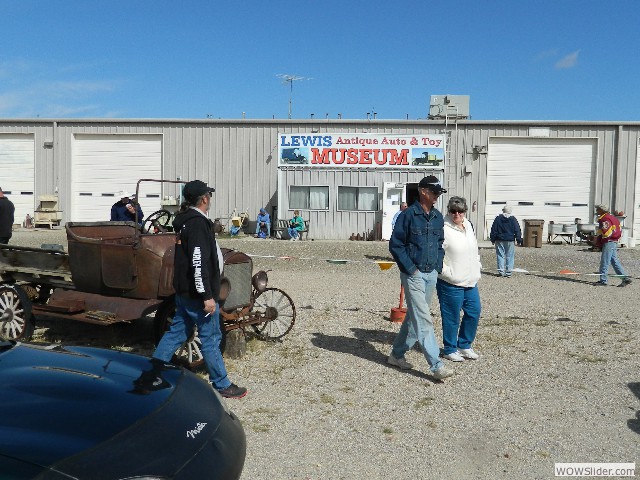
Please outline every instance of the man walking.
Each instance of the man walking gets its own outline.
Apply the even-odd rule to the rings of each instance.
[[[495,218],[491,228],[490,237],[491,242],[495,245],[498,274],[503,277],[511,277],[514,265],[515,249],[515,242],[522,247],[523,242],[521,229],[515,216],[512,215],[512,207],[505,205],[502,210],[503,213],[499,215]]]
[[[185,342],[195,326],[198,330],[202,351],[211,382],[221,395],[228,398],[242,398],[247,394],[247,390],[232,383],[228,378],[223,358],[219,348],[222,337],[219,318],[219,299],[221,266],[213,230],[213,225],[208,216],[211,204],[211,194],[215,190],[202,181],[194,180],[186,184],[183,190],[184,204],[173,223],[174,231],[179,234],[175,248],[173,285],[176,292],[175,298],[176,312],[169,330],[165,333],[152,356],[168,363],[177,349]]]
[[[430,304],[437,281],[437,276],[442,270],[444,252],[442,246],[444,239],[444,220],[442,215],[434,206],[440,194],[447,191],[441,187],[436,176],[427,176],[420,181],[418,187],[419,198],[398,217],[389,244],[389,249],[399,268],[401,281],[406,295],[407,312],[394,343],[387,363],[403,369],[410,369],[414,367],[405,359],[405,353],[418,342],[430,367],[432,376],[439,380],[452,376],[454,371],[446,367],[439,357],[440,350],[435,337],[433,322],[430,313]]]
[[[9,240],[12,236],[12,229],[14,221],[15,208],[13,203],[5,195],[0,187],[0,244],[8,244]]]
[[[596,246],[601,247],[601,255],[599,272],[600,276],[599,281],[594,284],[597,286],[607,286],[609,265],[611,265],[617,275],[622,276],[622,281],[618,286],[623,287],[631,283],[631,279],[626,274],[617,256],[617,243],[622,233],[621,225],[618,219],[609,212],[608,206],[600,204],[595,207],[598,218],[598,229],[596,233]]]

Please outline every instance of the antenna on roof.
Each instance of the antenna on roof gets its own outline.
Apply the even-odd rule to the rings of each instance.
[[[297,81],[306,80],[310,80],[310,77],[304,77],[295,75],[285,74],[276,74],[277,77],[281,79],[283,83],[289,83],[290,87],[289,107],[288,114],[288,118],[291,119],[292,117],[292,92],[293,82]]]

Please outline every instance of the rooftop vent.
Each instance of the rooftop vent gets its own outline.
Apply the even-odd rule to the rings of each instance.
[[[430,98],[430,104],[428,118],[431,119],[469,119],[469,103],[470,97],[467,95],[432,95]]]

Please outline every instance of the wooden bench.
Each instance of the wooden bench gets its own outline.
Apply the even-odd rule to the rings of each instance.
[[[289,220],[277,220],[276,224],[273,228],[273,234],[275,238],[282,239],[282,232],[288,232]],[[299,231],[300,239],[303,239],[303,234],[305,237],[308,241],[309,225],[309,221],[305,219],[304,224],[304,230]]]

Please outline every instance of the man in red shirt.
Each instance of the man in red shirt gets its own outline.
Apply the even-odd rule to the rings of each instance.
[[[596,233],[596,245],[602,248],[601,254],[600,267],[599,271],[600,275],[600,280],[594,284],[598,286],[607,286],[609,265],[611,265],[617,275],[622,277],[622,281],[619,286],[623,287],[631,283],[631,279],[626,274],[617,256],[617,241],[621,237],[622,231],[620,223],[616,217],[610,213],[607,206],[600,204],[595,207],[598,218],[598,229]]]

